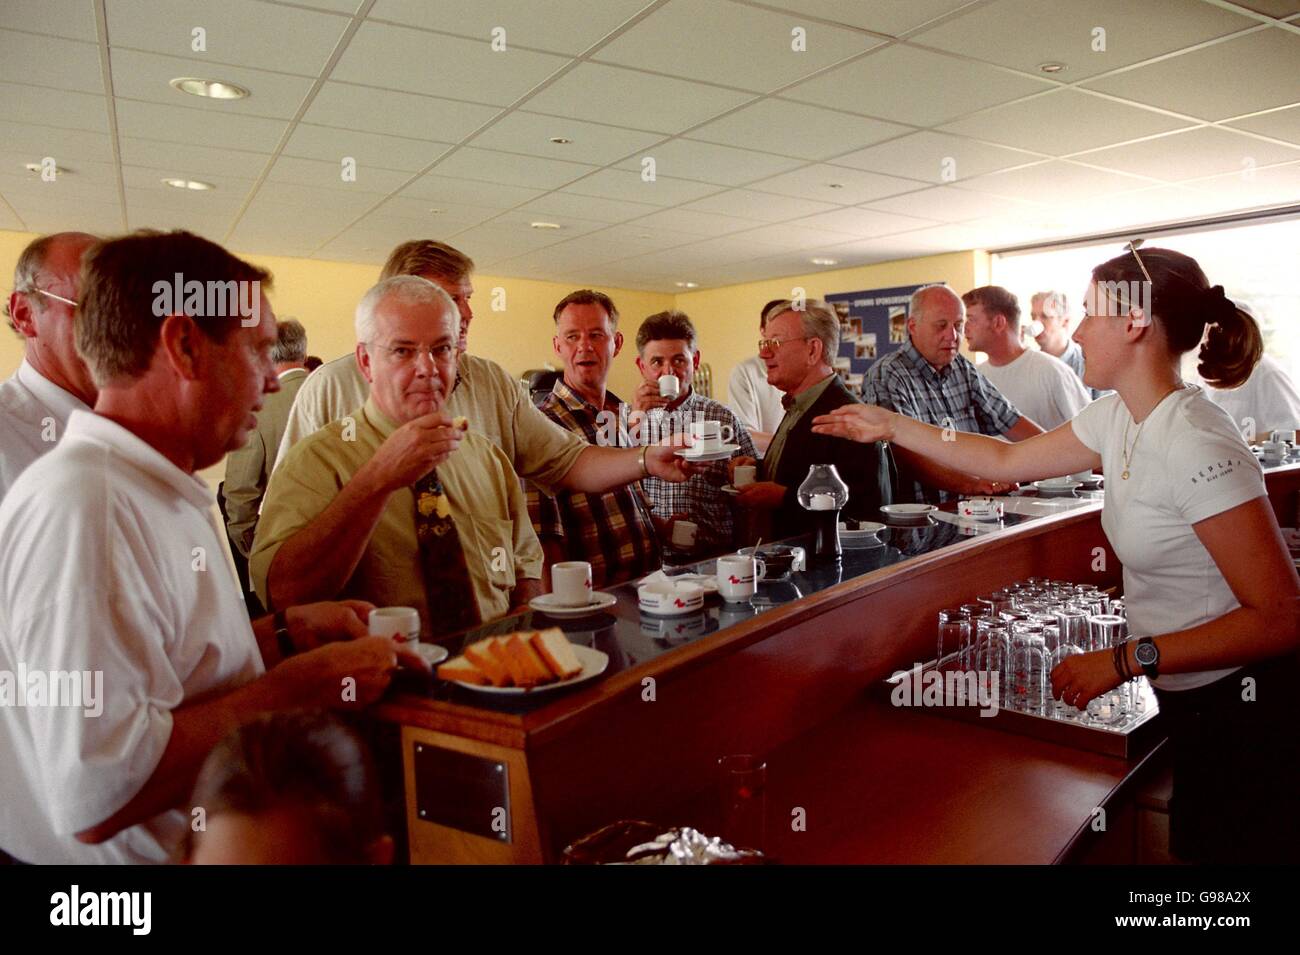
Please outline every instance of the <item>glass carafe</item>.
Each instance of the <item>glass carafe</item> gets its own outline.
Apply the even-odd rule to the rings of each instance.
[[[798,489],[797,495],[800,505],[809,512],[813,519],[815,538],[812,551],[809,556],[811,560],[840,560],[841,550],[838,529],[839,513],[849,499],[849,491],[833,464],[814,464],[809,467],[808,475]]]

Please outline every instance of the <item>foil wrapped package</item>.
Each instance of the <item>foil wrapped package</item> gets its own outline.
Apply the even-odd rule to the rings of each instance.
[[[769,861],[758,851],[736,848],[717,837],[709,837],[692,827],[664,828],[648,822],[622,821],[605,827],[577,841],[564,850],[565,864],[707,865],[714,864],[761,864]]]

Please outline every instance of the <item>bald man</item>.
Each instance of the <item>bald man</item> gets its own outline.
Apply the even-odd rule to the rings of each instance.
[[[79,276],[83,254],[99,240],[85,233],[67,232],[38,237],[23,250],[16,265],[13,291],[8,300],[9,325],[24,339],[24,358],[15,374],[0,384],[0,500],[20,473],[39,457],[55,446],[73,410],[88,410],[96,401],[97,391],[90,373],[75,350],[73,339],[73,316],[79,297]]]
[[[881,358],[865,373],[863,400],[942,428],[1021,440],[1043,432],[1034,422],[1022,416],[958,349],[967,318],[962,298],[945,286],[936,285],[919,288],[910,299],[907,322],[908,339],[899,350]],[[910,487],[915,502],[940,503],[952,497],[1006,493],[1017,486],[953,470],[931,460],[895,447],[904,500]]]

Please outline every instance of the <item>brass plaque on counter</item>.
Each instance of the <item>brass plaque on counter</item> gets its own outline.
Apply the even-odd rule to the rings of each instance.
[[[508,767],[503,761],[476,756],[423,743],[414,743],[413,759],[416,809],[419,820],[445,826],[505,843],[512,842]]]

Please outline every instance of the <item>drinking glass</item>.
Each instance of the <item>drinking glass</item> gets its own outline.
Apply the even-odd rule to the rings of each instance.
[[[960,609],[951,608],[939,611],[936,668],[942,670],[946,659],[952,656],[954,666],[960,668],[962,664],[961,655],[962,651],[969,648],[971,629],[971,619],[968,613]]]
[[[1013,709],[1028,713],[1044,714],[1047,692],[1048,667],[1045,648],[1045,639],[1041,625],[1028,620],[1022,620],[1011,623],[1009,672],[1011,705]]]
[[[719,789],[722,814],[722,838],[737,848],[763,849],[765,840],[766,786],[766,763],[759,756],[745,754],[722,757],[718,762],[720,776]]]

